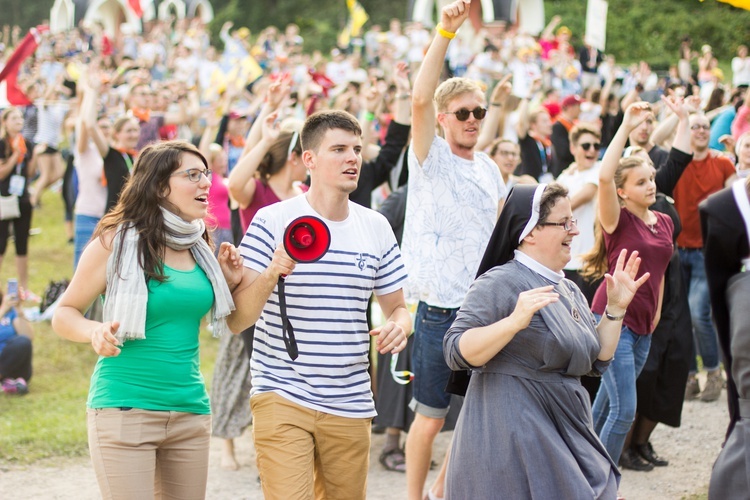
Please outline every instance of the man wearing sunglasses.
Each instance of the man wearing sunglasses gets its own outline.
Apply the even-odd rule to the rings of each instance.
[[[556,161],[553,167],[552,174],[556,177],[571,164],[575,160],[571,150],[571,143],[569,139],[569,135],[577,121],[580,114],[582,99],[577,95],[569,95],[562,100],[561,105],[561,112],[556,121],[553,125],[551,139],[556,155]]]
[[[407,292],[412,300],[419,301],[416,320],[413,368],[415,374],[411,407],[415,412],[415,419],[409,431],[406,444],[407,478],[407,497],[411,500],[421,500],[431,461],[433,441],[442,427],[448,412],[450,396],[445,390],[451,372],[443,358],[442,341],[475,275],[505,195],[505,186],[496,165],[486,154],[474,151],[487,106],[483,92],[476,82],[463,78],[452,78],[437,86],[448,47],[458,29],[468,16],[470,0],[456,0],[441,10],[441,21],[414,83],[412,95],[412,143],[409,153],[409,183],[403,241],[403,255],[409,276]],[[431,493],[442,497],[444,467]],[[440,125],[445,138],[435,136],[435,126]]]

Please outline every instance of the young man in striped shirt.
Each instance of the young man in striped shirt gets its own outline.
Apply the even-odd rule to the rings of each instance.
[[[252,380],[251,405],[254,417],[254,437],[264,497],[268,499],[309,498],[314,490],[316,498],[365,499],[370,440],[370,424],[375,412],[368,372],[369,335],[375,335],[378,351],[397,353],[404,349],[412,325],[401,290],[406,274],[392,229],[382,215],[348,201],[348,194],[356,188],[362,161],[361,128],[354,117],[343,111],[324,111],[308,117],[302,131],[302,158],[312,177],[308,193],[261,209],[252,221],[240,247],[246,268],[241,282],[233,294],[237,308],[228,322],[234,332],[256,323],[254,350],[251,363]],[[331,231],[331,246],[318,262],[295,265],[282,244],[285,227],[290,221],[305,214],[322,218]],[[285,276],[286,302],[289,321],[293,326],[300,355],[292,360],[283,341],[277,284],[280,276]],[[366,307],[370,294],[374,292],[387,319],[386,325],[367,333]]]

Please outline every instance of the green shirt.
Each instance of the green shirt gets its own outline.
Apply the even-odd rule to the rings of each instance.
[[[164,265],[164,271],[168,279],[163,284],[155,280],[149,280],[145,339],[126,341],[117,357],[99,357],[91,381],[87,406],[91,408],[128,407],[150,410],[176,411],[199,414],[210,414],[209,400],[200,368],[199,349],[199,329],[201,318],[209,312],[214,300],[213,289],[205,273],[196,265],[192,271],[179,271]]]

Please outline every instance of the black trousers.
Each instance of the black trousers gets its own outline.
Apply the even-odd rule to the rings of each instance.
[[[32,375],[32,342],[28,337],[18,335],[8,340],[0,354],[0,379],[11,378],[23,378],[28,382]]]

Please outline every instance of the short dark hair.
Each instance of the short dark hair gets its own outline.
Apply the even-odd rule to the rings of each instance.
[[[561,184],[556,182],[551,182],[546,188],[543,193],[540,201],[539,216],[539,223],[547,222],[547,219],[553,207],[555,206],[559,199],[567,197],[569,193],[567,188]]]
[[[302,144],[303,151],[310,150],[317,152],[325,134],[328,130],[337,129],[348,131],[358,136],[362,136],[362,130],[356,118],[348,112],[340,110],[324,110],[313,114],[306,119],[300,135]]]
[[[569,135],[569,141],[571,145],[577,145],[579,138],[585,134],[589,134],[595,136],[599,141],[601,138],[601,133],[597,128],[587,124],[582,123],[576,125],[570,130]]]

